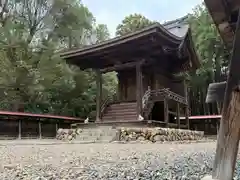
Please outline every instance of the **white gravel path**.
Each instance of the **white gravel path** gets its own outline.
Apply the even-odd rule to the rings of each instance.
[[[140,179],[166,179],[164,180],[185,179],[196,180],[207,174],[211,171],[211,166],[216,144],[213,142],[209,143],[183,144],[102,144],[81,144],[37,145],[14,145],[5,143],[0,146],[0,161],[1,167],[0,180],[24,179],[28,180],[43,179],[53,180],[58,179],[81,179],[85,180],[96,179],[131,179],[135,180]]]

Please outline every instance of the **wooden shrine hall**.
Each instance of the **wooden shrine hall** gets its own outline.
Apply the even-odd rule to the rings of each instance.
[[[188,16],[161,25],[157,23],[138,31],[119,37],[114,38],[94,45],[87,46],[81,49],[69,50],[61,53],[60,56],[66,60],[70,64],[76,65],[83,70],[91,68],[97,73],[97,89],[98,87],[96,102],[97,111],[96,116],[96,121],[103,122],[111,122],[152,121],[160,123],[164,126],[168,127],[185,128],[189,128],[188,111],[187,87],[183,78],[179,78],[178,74],[188,71],[195,71],[200,65],[191,37],[191,31],[186,21]],[[102,98],[102,74],[113,71],[117,72],[118,82],[118,89],[116,95],[112,97]],[[180,121],[180,115],[187,117]]]

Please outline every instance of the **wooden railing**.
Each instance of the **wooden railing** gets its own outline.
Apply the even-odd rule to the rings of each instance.
[[[167,95],[168,98],[178,102],[182,104],[188,105],[186,104],[188,104],[187,99],[188,98],[185,98],[173,92],[168,89],[163,89],[165,93],[164,96],[165,94],[165,98]]]
[[[101,102],[100,113],[101,118],[103,114],[105,109],[109,104],[114,102],[114,100],[115,102],[117,98],[117,94],[112,94],[114,95],[108,96]]]
[[[148,89],[145,93],[142,98],[142,109],[144,109],[148,103],[149,99],[151,95],[151,90],[149,87]]]
[[[165,98],[171,99],[182,104],[186,105],[188,104],[187,99],[169,90],[169,88],[165,88],[156,90],[151,90],[149,87],[148,89],[145,93],[142,98],[142,106],[143,116],[146,117],[148,116],[152,109],[154,104],[154,102],[159,101],[159,98],[162,98],[162,101]]]

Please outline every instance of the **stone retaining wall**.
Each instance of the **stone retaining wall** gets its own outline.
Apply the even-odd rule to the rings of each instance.
[[[160,142],[171,141],[183,141],[188,140],[186,141],[196,140],[200,140],[203,138],[204,134],[204,132],[200,131],[195,131],[178,129],[162,128],[121,128],[120,131],[119,140],[122,141],[146,141],[157,142],[162,141]]]
[[[200,131],[195,131],[178,129],[162,128],[119,128],[115,129],[110,127],[100,127],[96,128],[89,128],[79,129],[81,128],[73,129],[58,129],[56,139],[66,141],[78,140],[79,141],[107,141],[109,142],[114,141],[120,141],[124,142],[133,141],[144,141],[155,142],[178,141],[192,141],[199,140],[203,139],[204,135],[204,132]]]

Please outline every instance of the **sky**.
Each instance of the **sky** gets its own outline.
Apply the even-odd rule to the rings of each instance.
[[[120,24],[124,17],[134,13],[139,13],[151,20],[154,20],[162,23],[166,21],[173,20],[184,16],[192,12],[192,10],[196,5],[200,4],[203,0],[148,0],[150,1],[144,0],[82,0],[83,4],[86,5],[96,18],[98,24],[99,23],[106,24],[110,32],[111,36],[114,36],[117,25]]]

